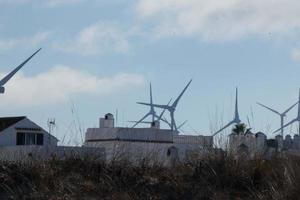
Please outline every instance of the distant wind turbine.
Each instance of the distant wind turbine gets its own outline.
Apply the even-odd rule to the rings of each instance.
[[[273,109],[262,104],[258,102],[257,103],[257,104],[267,109],[276,114],[280,116],[280,131],[283,138],[283,134],[284,118],[285,118],[287,113],[294,107],[299,103],[297,102],[295,103],[283,112],[281,113]]]
[[[171,120],[171,128],[172,132],[174,129],[177,133],[177,128],[174,116],[175,111],[177,106],[179,102],[179,101],[192,81],[192,79],[191,79],[180,94],[172,104],[173,105],[166,105],[152,104],[152,105],[153,106],[159,108],[165,109],[169,111]],[[137,102],[139,104],[150,106],[152,106],[149,103]]]
[[[4,86],[18,71],[30,60],[41,50],[41,48],[39,49],[33,54],[22,63],[18,66],[12,71],[2,79],[0,81],[0,93],[4,93],[5,92],[5,88]]]
[[[151,124],[155,122],[155,121],[161,121],[159,120],[165,121],[162,118],[163,115],[165,111],[165,109],[163,110],[159,116],[156,113],[154,108],[152,92],[152,86],[150,82],[150,102],[149,107],[150,105],[150,111],[143,117],[138,121],[131,121],[129,122],[134,122],[135,124],[131,127],[133,128],[137,126],[138,124],[143,123],[143,120],[147,118],[149,116],[153,117],[152,118],[152,122],[149,123]],[[168,104],[168,106],[171,101],[172,100],[170,100]],[[156,117],[156,120],[155,119]]]
[[[213,136],[214,136],[230,126],[234,124],[239,124],[241,121],[239,117],[238,106],[238,88],[236,88],[235,106],[235,108],[234,117],[232,121],[231,121],[219,130],[212,135]]]
[[[300,90],[299,88],[299,92],[298,102],[297,102],[298,104],[298,110],[297,117],[292,120],[291,121],[280,128],[274,131],[273,133],[275,133],[294,123],[294,122],[298,122],[299,126],[298,127],[298,134],[300,134],[300,107],[299,103],[298,103],[299,102],[300,102]]]

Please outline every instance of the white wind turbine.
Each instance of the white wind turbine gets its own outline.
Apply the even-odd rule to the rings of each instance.
[[[298,110],[297,117],[292,120],[280,128],[274,131],[273,133],[275,133],[282,129],[283,129],[288,126],[294,123],[294,122],[298,122],[298,134],[300,134],[300,107],[299,103],[298,103],[299,102],[300,102],[300,90],[299,88],[299,92],[298,102],[297,102],[298,104]]]
[[[33,57],[41,50],[41,48],[39,49],[33,54],[22,63],[18,66],[12,71],[2,79],[0,81],[0,93],[4,93],[5,92],[5,88],[4,86],[18,71]]]
[[[150,121],[142,121],[146,118],[145,116],[151,112],[151,108],[149,112],[149,113],[146,114],[141,120],[137,121],[129,121],[127,122],[135,123],[135,126],[131,127],[134,128],[136,125],[141,124],[151,124],[151,125],[155,123],[156,122],[162,121],[169,125],[171,127],[169,122],[164,118],[163,117],[164,114],[166,110],[167,109],[163,109],[163,110],[159,116],[157,116],[156,111],[154,115],[156,118],[156,120]],[[167,105],[169,105],[172,100],[172,98],[168,103]],[[151,105],[153,105],[152,103]]]
[[[276,114],[280,116],[280,131],[283,138],[283,134],[284,118],[285,118],[287,113],[294,107],[299,103],[297,102],[291,106],[283,112],[281,113],[273,109],[258,102],[257,103],[257,104],[267,109]]]
[[[168,110],[170,114],[171,122],[171,128],[172,132],[174,129],[177,133],[178,132],[177,129],[178,131],[176,124],[174,116],[175,111],[177,106],[179,102],[179,101],[192,81],[192,79],[191,79],[180,94],[172,104],[173,105],[166,105],[152,104],[152,105],[153,106],[159,108]],[[137,102],[139,104],[150,106],[152,106],[149,103]]]
[[[238,106],[238,88],[236,88],[235,104],[235,109],[234,116],[233,120],[228,123],[223,127],[212,135],[213,136],[214,136],[230,126],[234,124],[239,124],[241,121],[239,117]]]
[[[149,122],[144,122],[142,121],[145,119],[149,116],[153,117],[152,118],[152,121],[150,122],[149,123],[151,124],[155,123],[155,121],[159,121],[161,120],[165,122],[165,121],[162,117],[165,111],[165,108],[159,116],[156,113],[154,107],[155,107],[153,103],[152,91],[152,87],[150,82],[150,102],[149,107],[150,105],[150,111],[143,117],[138,121],[131,121],[129,122],[134,122],[135,124],[131,127],[133,128],[139,124],[142,123],[147,123]],[[169,104],[171,100],[170,100],[168,104]],[[156,117],[156,120],[155,119]]]

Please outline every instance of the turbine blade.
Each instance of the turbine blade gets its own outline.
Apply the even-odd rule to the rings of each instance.
[[[191,79],[180,94],[174,102],[173,102],[172,106],[174,109],[177,105],[180,99],[183,95],[191,83],[192,81],[192,79]]]
[[[291,120],[289,123],[286,124],[282,127],[283,129],[288,126],[297,121],[299,120],[296,119]],[[279,131],[280,130],[282,129],[280,128],[276,130],[272,133],[275,133]]]
[[[180,129],[182,127],[186,124],[188,120],[186,120],[176,128]]]
[[[152,89],[151,82],[150,84],[150,104],[153,104]]]
[[[213,134],[212,136],[214,136],[222,131],[227,128],[231,125],[235,123],[234,121],[231,121],[222,128]]]
[[[165,109],[169,109],[170,106],[166,105],[152,104],[154,107]],[[142,105],[151,106],[151,104],[149,103],[139,102],[135,102],[138,104]]]
[[[236,92],[235,105],[235,116],[238,116],[238,89],[236,86]]]
[[[165,107],[158,118],[158,121],[161,120],[162,117],[166,110],[166,109]],[[171,98],[167,105],[168,107],[169,105],[172,100]]]
[[[277,111],[273,109],[262,104],[258,102],[257,103],[257,104],[271,111],[272,112],[276,113],[276,114],[280,115],[282,114]]]
[[[298,114],[297,118],[300,119],[300,105],[298,103]],[[299,89],[299,93],[298,102],[300,102],[300,87]]]
[[[294,104],[285,111],[282,113],[284,114],[288,113],[290,110],[298,104],[298,102],[297,102]]]
[[[41,48],[39,49],[33,54],[18,66],[12,71],[7,75],[0,81],[0,86],[2,86],[6,84],[21,68],[30,60],[41,50]]]
[[[171,123],[165,118],[160,119],[167,124],[170,128],[172,128]]]
[[[151,81],[150,84],[150,105],[151,103],[150,108],[151,111],[150,111],[152,115],[152,122],[154,122],[155,117],[155,113],[153,103],[152,88]]]
[[[145,116],[135,123],[132,127],[133,128],[140,123],[147,117],[151,114],[149,113],[148,112]]]
[[[147,124],[151,124],[152,122],[145,121],[141,121],[140,123]],[[137,123],[139,121],[127,121],[130,123]]]

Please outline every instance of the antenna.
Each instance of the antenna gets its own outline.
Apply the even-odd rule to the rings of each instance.
[[[50,145],[51,143],[51,136],[53,132],[54,127],[56,127],[56,125],[55,118],[50,119],[50,117],[47,122],[49,132],[48,136],[49,142]]]
[[[49,130],[49,134],[52,134],[53,131],[56,126],[55,118],[49,118],[47,122],[48,130]]]

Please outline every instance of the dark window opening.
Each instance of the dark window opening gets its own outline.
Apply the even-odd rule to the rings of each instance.
[[[17,135],[17,145],[25,145],[25,133],[22,133],[18,132]]]
[[[26,133],[26,145],[32,145],[36,144],[36,137],[35,139],[36,134],[32,133]]]
[[[44,140],[43,136],[45,135],[41,134],[37,134],[37,145],[43,145],[43,138]]]
[[[16,140],[17,138],[16,144],[19,145],[43,145],[44,141],[43,141],[44,139],[43,134],[34,133],[22,132],[17,132],[17,136]]]

